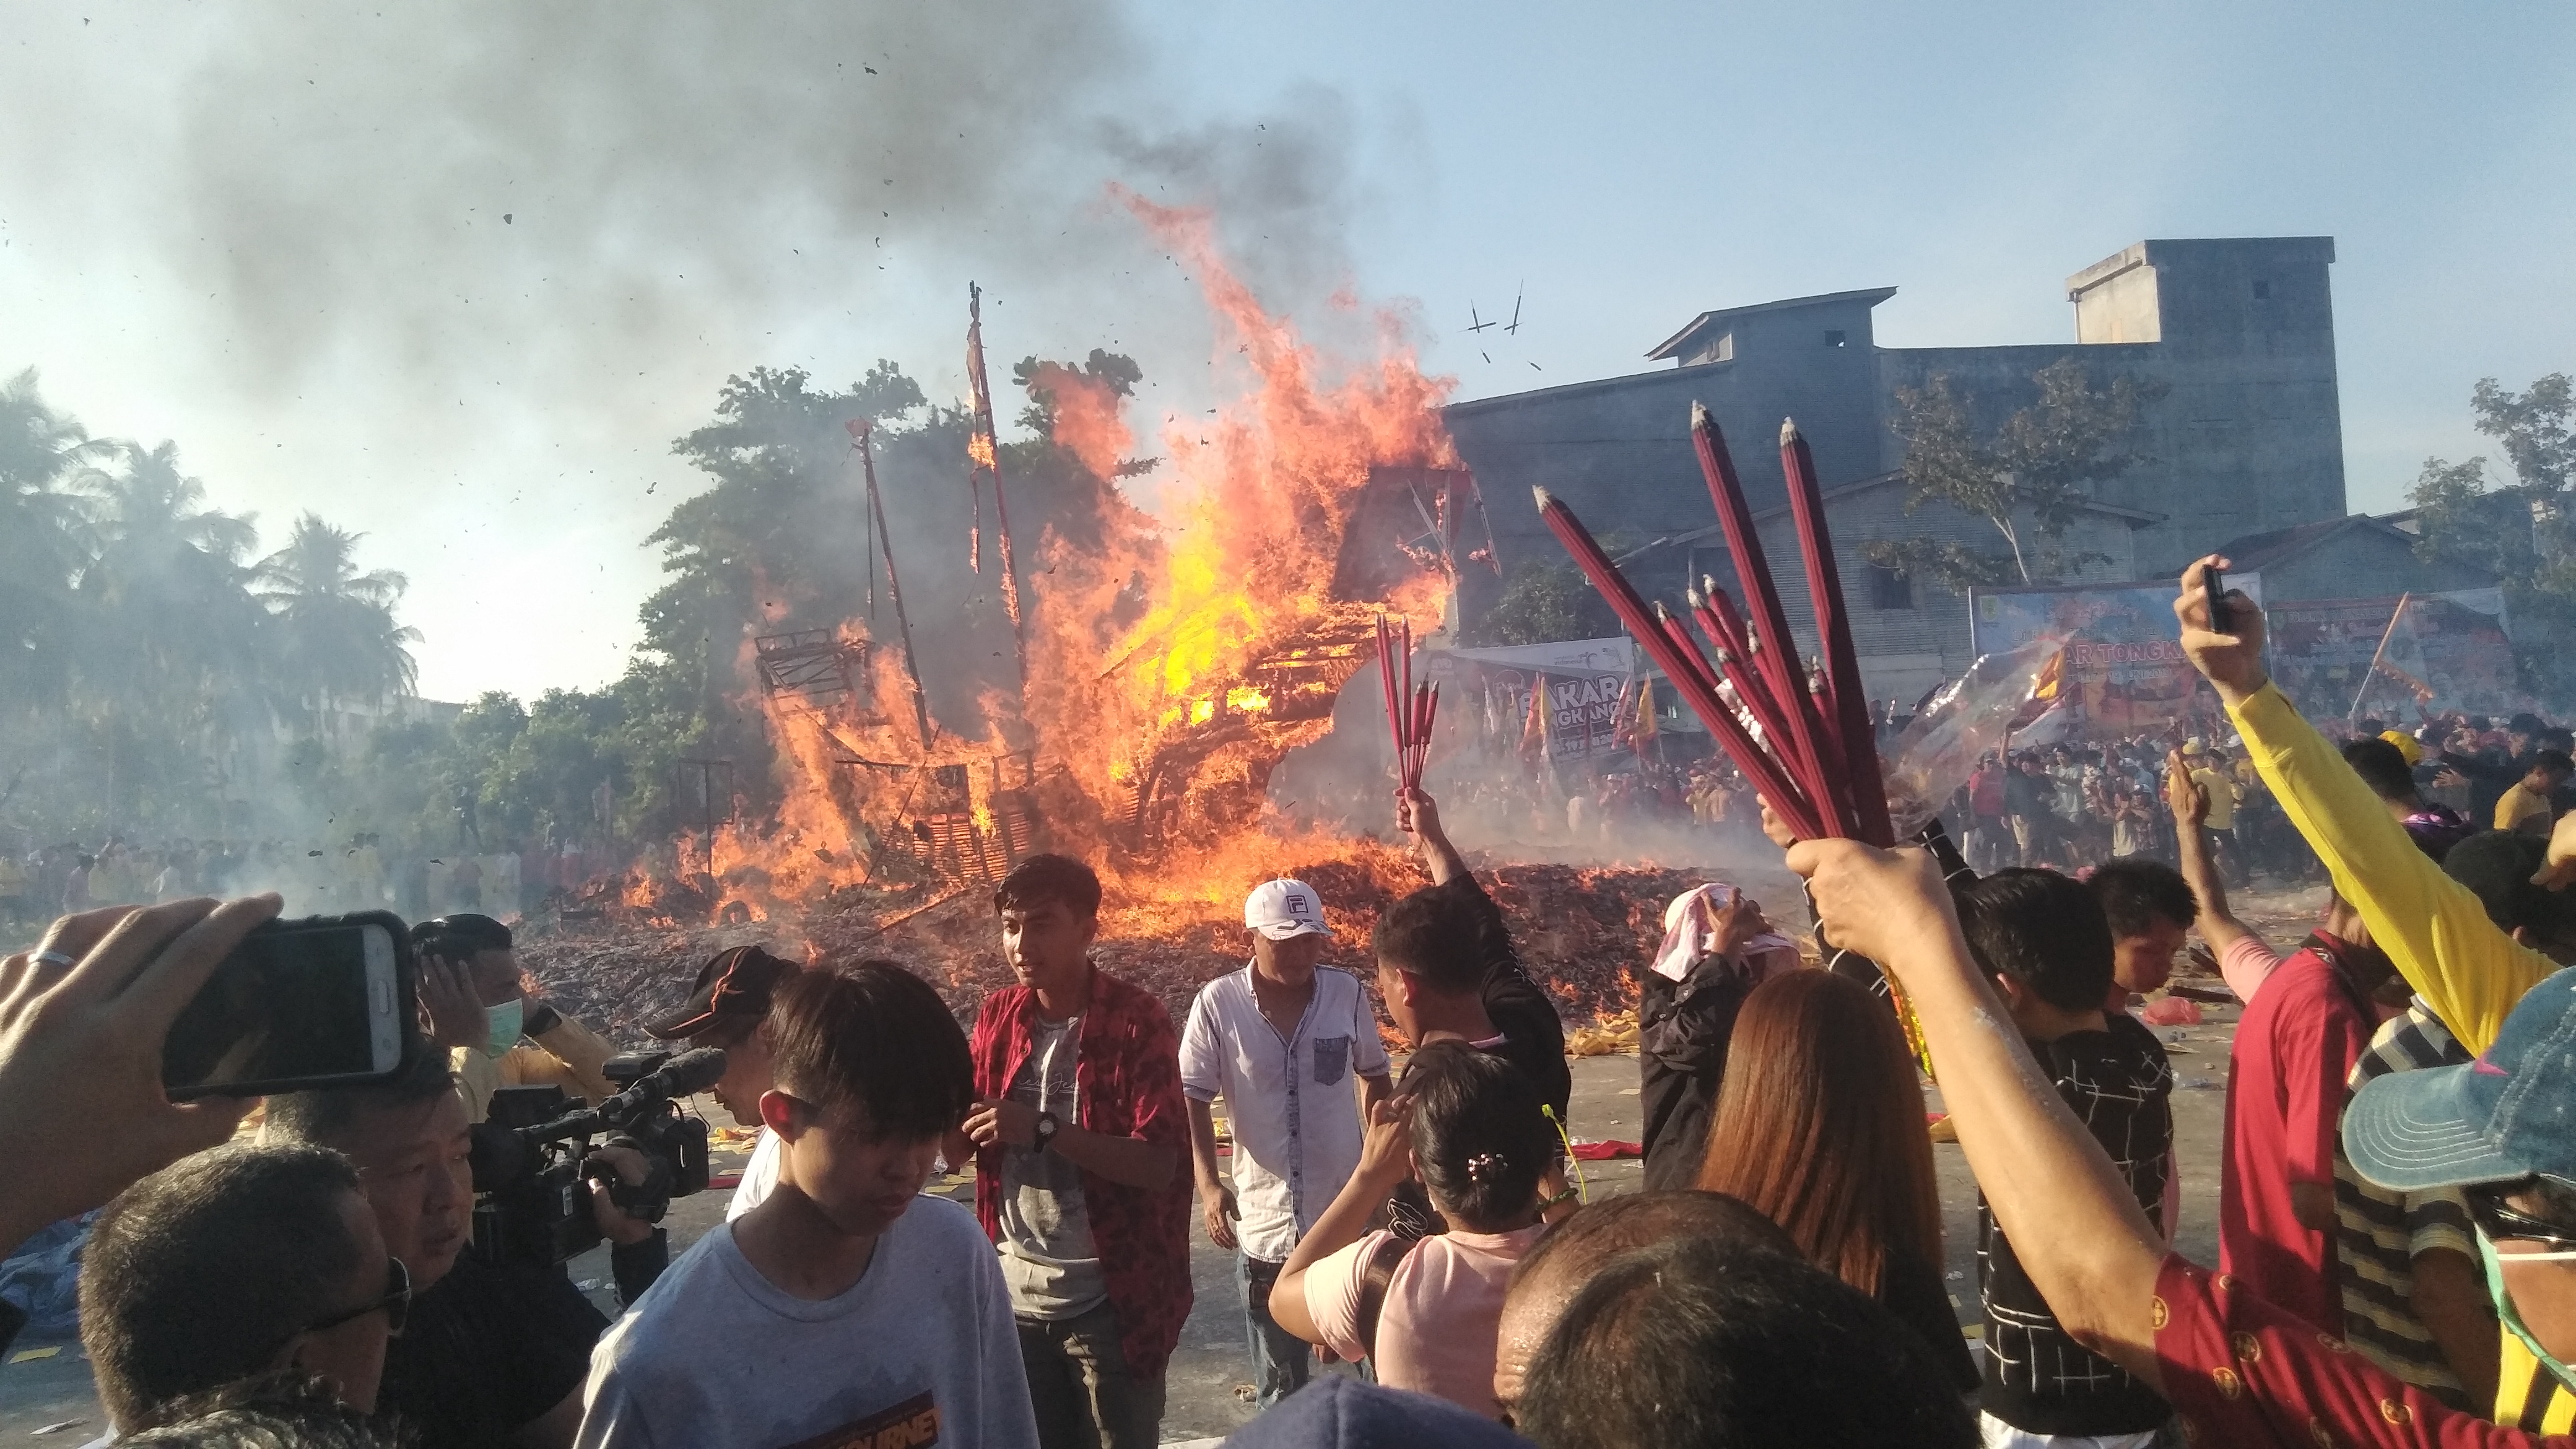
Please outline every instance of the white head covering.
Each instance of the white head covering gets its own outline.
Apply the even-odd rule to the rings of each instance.
[[[1721,883],[1702,884],[1678,895],[1668,905],[1664,916],[1665,936],[1651,967],[1656,973],[1676,982],[1683,980],[1692,964],[1715,948],[1718,941],[1715,915],[1740,893],[1736,887]],[[1742,953],[1753,980],[1758,982],[1783,969],[1795,969],[1799,959],[1795,943],[1773,931],[1751,937]]]

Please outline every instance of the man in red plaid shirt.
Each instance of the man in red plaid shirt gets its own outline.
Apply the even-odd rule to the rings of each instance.
[[[1047,1449],[1145,1449],[1159,1442],[1165,1370],[1192,1302],[1187,1243],[1192,1204],[1186,1103],[1180,1082],[1177,1033],[1160,1001],[1092,964],[1102,887],[1089,867],[1063,856],[1039,854],[1015,868],[994,893],[1005,953],[1018,982],[983,1001],[971,1039],[978,1099],[963,1129],[977,1153],[977,1214],[1002,1255],[1042,1445]]]

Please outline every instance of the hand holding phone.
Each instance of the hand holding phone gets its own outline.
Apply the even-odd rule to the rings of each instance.
[[[2178,577],[2174,603],[2182,650],[2197,671],[2214,684],[2222,703],[2232,706],[2257,694],[2269,682],[2264,666],[2266,631],[2263,610],[2251,601],[2231,605],[2224,570],[2229,560],[2213,555],[2193,561]]]
[[[239,941],[171,1025],[163,1051],[163,1084],[172,1101],[212,1094],[247,1096],[381,1080],[399,1068],[416,1033],[412,962],[404,923],[387,912],[368,912],[348,916],[265,923]]]
[[[2227,602],[2225,574],[2213,564],[2203,564],[2200,581],[2206,596],[2210,631],[2221,634],[2232,634],[2234,630],[2232,611]]]
[[[153,907],[97,910],[58,920],[38,950],[0,959],[0,1158],[14,1165],[0,1180],[0,1253],[48,1222],[96,1207],[145,1175],[227,1139],[251,1106],[247,1097],[176,1103],[161,1081],[164,1041],[175,1018],[236,944],[280,909],[274,894],[224,903],[200,898]],[[62,1151],[61,1135],[67,1128],[83,1134],[79,1152]]]

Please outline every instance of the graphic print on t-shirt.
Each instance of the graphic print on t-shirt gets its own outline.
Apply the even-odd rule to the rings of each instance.
[[[783,1449],[920,1449],[940,1443],[941,1418],[932,1393],[927,1390],[856,1422],[802,1440]]]

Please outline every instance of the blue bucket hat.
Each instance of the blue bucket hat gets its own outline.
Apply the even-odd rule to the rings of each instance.
[[[2340,1127],[2345,1151],[2362,1177],[2391,1191],[2410,1192],[2516,1181],[2538,1174],[2576,1186],[2576,969],[2558,971],[2530,989],[2507,1017],[2491,1047],[2473,1063],[2386,1074],[2367,1083],[2351,1100]]]

